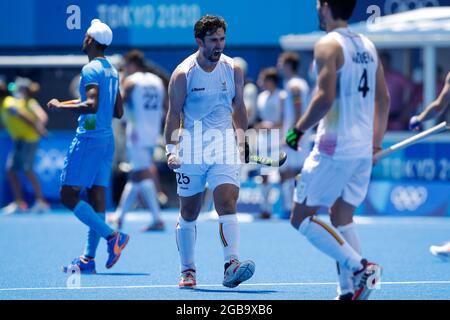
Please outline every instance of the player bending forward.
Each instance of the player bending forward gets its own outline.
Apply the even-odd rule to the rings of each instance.
[[[434,117],[438,117],[443,114],[449,109],[450,103],[450,71],[446,78],[444,87],[437,98],[432,102],[428,105],[422,113],[411,118],[409,126],[411,130],[418,130],[422,128],[422,123],[425,121]],[[450,260],[450,241],[445,244],[441,246],[434,245],[430,247],[430,251],[433,255],[438,257],[444,260]]]
[[[373,43],[364,36],[353,32],[347,26],[357,0],[318,0],[317,5],[320,22],[320,27],[329,33],[315,44],[314,52],[315,66],[317,74],[317,89],[305,114],[287,134],[286,143],[296,150],[303,133],[320,121],[314,147],[305,162],[302,173],[298,178],[294,198],[294,204],[291,215],[291,224],[314,246],[337,261],[339,277],[338,299],[366,299],[380,280],[381,269],[379,265],[369,262],[362,257],[360,243],[353,220],[354,210],[365,198],[371,174],[373,151],[379,149],[387,124],[389,97],[384,78],[383,70]],[[330,209],[331,226],[314,216],[321,205]]]
[[[239,241],[239,229],[236,211],[236,204],[239,192],[239,177],[240,163],[239,154],[234,137],[233,127],[242,132],[247,129],[247,117],[245,105],[243,101],[243,71],[234,65],[233,59],[222,54],[225,44],[226,23],[222,18],[208,15],[201,18],[195,25],[195,37],[199,50],[179,65],[172,75],[169,87],[169,109],[166,122],[165,133],[168,167],[176,171],[181,211],[176,228],[176,238],[181,264],[181,277],[179,288],[193,288],[196,284],[196,266],[194,260],[194,250],[196,239],[196,223],[201,207],[201,198],[207,182],[213,194],[215,208],[219,215],[219,232],[225,260],[223,285],[231,288],[250,278],[254,274],[255,264],[251,261],[238,261]],[[221,141],[215,145],[215,154],[210,161],[206,161],[207,152],[214,143],[202,143],[200,147],[195,147],[202,138],[211,133],[221,135],[215,141]],[[182,140],[179,144],[176,132],[180,127],[182,114],[183,116]],[[230,130],[234,139],[226,139]],[[182,158],[177,151],[180,146],[183,153]],[[243,135],[237,136],[243,141]]]

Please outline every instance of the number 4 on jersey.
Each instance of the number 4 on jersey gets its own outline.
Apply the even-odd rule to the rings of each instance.
[[[365,98],[367,94],[367,93],[370,89],[368,86],[367,73],[367,69],[364,69],[362,76],[359,82],[358,92],[362,92],[363,98]]]

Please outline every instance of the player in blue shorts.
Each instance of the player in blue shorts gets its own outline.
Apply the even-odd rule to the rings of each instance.
[[[73,212],[78,219],[89,227],[87,242],[84,254],[80,258],[75,258],[69,266],[63,267],[64,272],[78,268],[82,274],[96,273],[94,258],[100,239],[107,239],[108,259],[105,268],[111,268],[118,260],[129,239],[128,235],[113,230],[105,222],[105,191],[109,184],[114,152],[114,140],[112,126],[112,117],[121,118],[123,114],[122,100],[119,89],[119,78],[116,70],[104,56],[104,50],[112,43],[112,30],[98,19],[94,19],[86,33],[83,43],[83,52],[88,55],[89,63],[82,68],[80,82],[80,102],[67,104],[54,99],[48,102],[49,109],[69,110],[80,114],[77,131],[67,154],[61,176],[61,188],[60,192],[62,203]],[[87,188],[88,203],[80,199],[80,193],[83,188]]]

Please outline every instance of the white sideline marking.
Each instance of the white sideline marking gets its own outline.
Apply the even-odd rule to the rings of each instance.
[[[46,287],[38,288],[40,287],[30,288],[0,288],[0,292],[17,291],[45,291],[68,290],[91,290],[114,289],[144,289],[167,288],[178,288],[178,285],[145,285],[141,286],[102,286],[82,287],[78,288],[60,287]],[[247,287],[270,286],[276,287],[279,286],[322,286],[337,285],[337,282],[319,282],[317,283],[302,282],[298,283],[267,283],[245,284],[241,284],[240,287]],[[450,285],[450,281],[408,281],[406,282],[381,282],[380,285],[423,285],[446,284]],[[204,285],[197,285],[197,287],[222,287],[222,284],[206,284]]]

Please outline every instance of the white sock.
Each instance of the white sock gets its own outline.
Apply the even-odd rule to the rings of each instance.
[[[269,199],[270,192],[271,188],[271,186],[268,182],[267,184],[261,183],[259,186],[260,191],[261,195],[261,201],[260,210],[262,211],[271,213],[272,211],[271,205]]]
[[[361,254],[361,250],[360,241],[359,237],[356,231],[356,226],[353,222],[349,224],[344,226],[339,226],[337,228],[343,237],[352,248],[359,254]],[[354,292],[353,281],[352,279],[353,275],[351,271],[343,267],[337,262],[338,268],[339,279],[338,294],[341,295],[351,292]]]
[[[116,211],[116,216],[121,220],[125,219],[125,214],[128,212],[135,202],[139,191],[139,185],[130,181],[128,182],[127,182],[122,193],[120,201],[119,200],[119,205]]]
[[[154,222],[156,223],[161,221],[160,212],[160,207],[158,202],[157,193],[155,185],[153,181],[149,179],[144,180],[140,182],[141,193],[144,199],[152,214]]]
[[[183,219],[180,214],[178,218],[178,222],[176,228],[176,240],[179,253],[180,257],[181,268],[180,272],[190,269],[196,270],[194,261],[194,257],[196,237],[196,221],[189,222]]]
[[[290,211],[292,207],[293,203],[293,196],[295,185],[295,180],[296,179],[292,178],[283,182],[281,188],[283,199],[282,197],[283,203],[283,210],[288,211]]]
[[[232,259],[238,260],[240,237],[238,221],[236,214],[229,214],[225,215],[219,216],[219,233],[221,242],[223,247],[224,259],[225,263],[230,261]]]
[[[354,272],[361,270],[363,266],[361,263],[362,257],[354,250],[350,246],[340,235],[340,234],[334,227],[330,226],[314,217],[305,218],[301,224],[299,230],[309,241],[313,245],[321,251],[340,263],[340,264]]]

